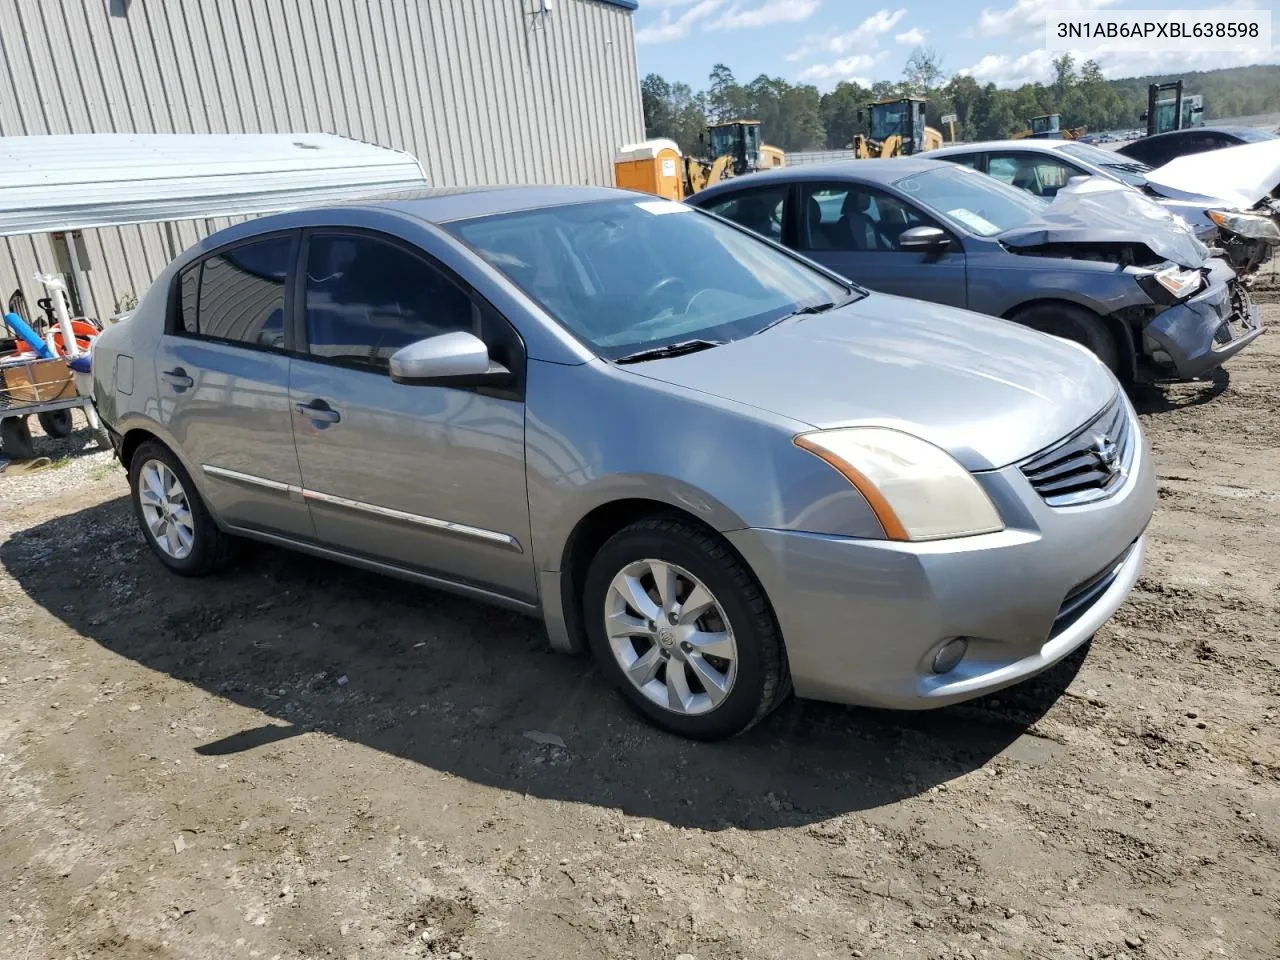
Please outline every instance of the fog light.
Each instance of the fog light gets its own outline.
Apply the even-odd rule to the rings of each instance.
[[[958,637],[947,641],[939,650],[934,658],[932,668],[935,673],[941,674],[946,673],[954,669],[967,653],[968,639],[964,637]]]

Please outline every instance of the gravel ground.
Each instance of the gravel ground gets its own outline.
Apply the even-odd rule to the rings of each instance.
[[[151,558],[134,528],[121,472],[80,433],[64,466],[28,476],[0,475],[0,957],[18,960],[217,958],[932,958],[1259,958],[1280,956],[1280,525],[1280,341],[1268,335],[1231,364],[1230,379],[1135,395],[1159,462],[1160,499],[1145,573],[1129,602],[1083,653],[1036,681],[966,706],[908,716],[793,701],[744,738],[713,746],[687,744],[643,726],[600,683],[589,662],[550,654],[536,622],[279,550],[251,550],[235,570],[200,583],[171,577]]]

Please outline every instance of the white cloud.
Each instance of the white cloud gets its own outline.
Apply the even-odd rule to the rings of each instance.
[[[916,46],[922,44],[926,38],[926,31],[913,27],[902,33],[895,35],[894,39],[898,44]]]
[[[968,33],[980,37],[991,37],[1012,34],[1027,35],[1043,30],[1048,11],[1061,12],[1064,5],[1063,0],[1016,0],[1012,7],[1001,9],[984,8],[981,12],[978,21]],[[1069,9],[1082,12],[1116,5],[1121,0],[1072,0]]]
[[[818,8],[821,0],[766,0],[754,7],[745,7],[741,4],[736,4],[720,17],[704,26],[704,30],[752,28],[778,23],[800,22],[808,19]]]
[[[830,63],[816,64],[807,67],[798,74],[799,80],[816,84],[825,88],[832,87],[843,81],[853,82],[868,88],[872,82],[867,78],[870,70],[888,55],[884,50],[873,54],[855,54]]]
[[[1077,65],[1090,58],[1096,60],[1107,80],[1154,74],[1168,74],[1219,68],[1222,64],[1220,51],[1166,51],[1154,52],[1130,50],[1111,51],[1072,51]],[[1019,56],[987,55],[971,66],[961,69],[958,73],[970,75],[981,84],[994,83],[999,87],[1015,87],[1025,83],[1049,83],[1053,77],[1052,61],[1058,55],[1042,49],[1035,49]],[[1244,65],[1280,62],[1280,48],[1260,48],[1232,54],[1233,65]]]
[[[846,53],[858,46],[868,46],[874,49],[880,36],[889,33],[906,14],[906,9],[895,10],[881,9],[867,18],[852,31],[831,36],[810,36],[805,39],[804,45],[788,54],[785,59],[791,61],[806,59],[818,54],[833,54],[838,56]]]
[[[685,37],[698,21],[704,20],[719,9],[723,4],[723,0],[697,0],[690,8],[677,16],[673,16],[670,9],[663,9],[657,22],[641,28],[635,32],[635,43],[640,44],[654,44],[670,42]],[[678,5],[669,2],[668,7]]]

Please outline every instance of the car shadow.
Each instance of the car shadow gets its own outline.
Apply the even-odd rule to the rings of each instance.
[[[1026,733],[1071,683],[1085,651],[1027,683],[971,704],[920,713],[876,711],[792,700],[742,738],[703,745],[667,735],[646,724],[605,686],[589,659],[552,654],[538,621],[434,591],[286,551],[251,546],[231,571],[198,581],[173,576],[151,556],[135,527],[126,497],[29,527],[0,545],[0,562],[33,600],[84,638],[126,658],[274,719],[193,748],[198,755],[227,755],[319,730],[481,784],[550,799],[598,805],[683,826],[754,829],[805,824],[894,802],[966,774],[1002,752],[1037,763],[1060,748]]]
[[[1136,412],[1141,415],[1165,413],[1193,407],[1212,402],[1227,390],[1230,382],[1230,372],[1220,366],[1204,378],[1189,382],[1165,385],[1147,384],[1128,385],[1127,391]]]

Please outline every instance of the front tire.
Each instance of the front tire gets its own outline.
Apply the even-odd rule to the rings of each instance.
[[[175,455],[160,442],[152,440],[139,445],[130,462],[129,477],[134,510],[145,539],[155,555],[168,569],[182,576],[201,576],[220,568],[230,557],[235,542],[216,525],[204,504],[189,474]]]
[[[1036,330],[1080,343],[1086,347],[1118,377],[1120,369],[1120,348],[1114,332],[1103,318],[1081,307],[1065,303],[1034,305],[1014,315],[1013,320]]]
[[[587,571],[583,593],[583,613],[590,644],[597,663],[628,702],[654,724],[670,732],[697,740],[719,740],[744,732],[775,709],[791,690],[780,633],[771,607],[753,573],[722,539],[694,524],[672,516],[641,519],[618,532],[601,547]]]

